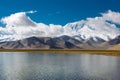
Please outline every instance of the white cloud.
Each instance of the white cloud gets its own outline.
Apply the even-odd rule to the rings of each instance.
[[[5,38],[9,35],[10,38],[12,34],[13,35],[12,38],[19,39],[25,38],[33,36],[42,37],[52,37],[60,35],[63,33],[63,27],[60,25],[56,25],[52,24],[48,25],[41,23],[37,23],[31,20],[26,14],[30,13],[34,13],[38,11],[30,11],[26,12],[20,12],[13,14],[12,14],[9,16],[3,18],[2,17],[1,22],[7,25],[6,26],[5,28],[1,27],[0,28],[0,32],[4,34],[1,34],[1,36],[7,36]],[[0,38],[0,39],[3,38],[3,37]]]
[[[58,36],[62,35],[64,32],[63,31],[63,27],[61,25],[57,25],[51,24],[49,26],[50,33],[52,37],[53,35],[53,37],[57,35]]]
[[[107,41],[107,40],[112,39],[119,35],[120,35],[120,29],[118,28],[117,27],[115,23],[119,24],[120,22],[120,13],[111,11],[110,10],[106,13],[103,13],[101,17],[89,18],[85,19],[87,20],[82,20],[78,22],[70,23],[65,26],[65,30],[66,34],[70,36],[70,35],[74,36],[75,35],[79,35],[80,38],[80,36],[84,39],[88,39],[92,37],[98,37]],[[111,21],[111,23],[109,22],[107,21]]]
[[[88,18],[85,20],[83,20],[76,22],[65,25],[67,26],[55,25],[53,24],[47,25],[43,23],[37,23],[30,19],[26,14],[32,14],[38,11],[19,12],[14,14],[12,14],[9,16],[2,18],[1,21],[2,23],[6,24],[6,28],[0,27],[0,40],[4,38],[14,39],[21,39],[33,36],[42,37],[55,37],[60,36],[66,34],[64,35],[69,35],[73,36],[77,34],[79,34],[84,35],[82,36],[88,38],[92,35],[93,36],[100,35],[98,36],[103,37],[103,35],[107,35],[108,37],[112,35],[114,38],[117,33],[118,35],[119,30],[117,29],[115,24],[113,24],[116,23],[120,24],[120,13],[111,11],[110,10],[106,13],[103,13],[101,17],[89,18]],[[115,23],[113,23],[109,23],[105,21],[108,20],[114,22]],[[97,31],[94,33],[91,31],[95,29]],[[107,40],[107,37],[104,38]],[[102,31],[103,29],[104,31],[104,32]],[[71,26],[73,27],[68,27]],[[86,28],[86,32],[85,30]],[[107,33],[109,34],[106,34]],[[87,36],[84,36],[85,35]]]
[[[36,26],[36,23],[33,21],[27,16],[26,17],[26,13],[29,13],[27,12],[17,12],[19,13],[11,14],[10,16],[2,18],[1,21],[2,22],[5,24],[6,24],[7,27],[13,26],[14,27],[19,27],[32,26]],[[33,13],[33,11],[28,12],[31,13]]]
[[[103,13],[102,12],[102,16],[104,20],[108,20],[113,22],[116,23],[120,24],[120,13],[118,12],[114,12],[110,10],[107,11],[109,12]]]
[[[30,10],[32,11],[25,12],[27,13],[31,13],[32,14],[38,12],[36,11]]]

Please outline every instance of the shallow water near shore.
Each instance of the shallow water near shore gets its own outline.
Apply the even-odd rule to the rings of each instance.
[[[0,52],[0,80],[120,80],[120,75],[119,77],[120,71],[120,57],[114,56],[95,55],[83,54],[65,54],[43,53],[39,53],[15,52]]]

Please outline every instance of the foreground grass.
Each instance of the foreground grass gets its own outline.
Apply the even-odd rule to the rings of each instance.
[[[120,56],[120,51],[114,50],[76,50],[68,49],[70,50],[66,49],[67,50],[61,49],[0,49],[0,52],[34,52],[32,53],[37,52],[41,52],[50,53],[54,53],[58,54],[56,53],[63,54],[90,54],[103,55],[109,55],[116,56]]]

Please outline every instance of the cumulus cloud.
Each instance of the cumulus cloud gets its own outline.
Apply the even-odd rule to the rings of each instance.
[[[33,21],[27,16],[26,17],[26,13],[34,13],[34,11],[30,11],[28,12],[20,12],[13,14],[12,14],[9,16],[2,18],[1,21],[2,22],[5,24],[6,24],[7,27],[13,26],[14,27],[19,27],[32,26],[36,26],[36,23]]]
[[[25,38],[33,36],[42,37],[57,37],[62,35],[66,35],[73,36],[79,34],[84,38],[88,39],[91,35],[93,36],[97,36],[99,35],[102,39],[103,35],[107,35],[107,37],[104,37],[106,41],[108,38],[108,37],[112,35],[111,39],[112,38],[115,37],[119,32],[118,28],[116,28],[116,25],[114,23],[115,23],[120,24],[120,13],[118,12],[114,12],[110,10],[108,12],[104,13],[103,12],[101,17],[89,18],[85,19],[87,20],[82,20],[77,22],[71,23],[69,23],[64,26],[51,24],[47,25],[43,23],[37,23],[30,19],[30,17],[25,14],[32,14],[36,12],[38,11],[36,11],[20,12],[9,15],[11,16],[3,17],[1,20],[2,24],[3,23],[7,25],[4,27],[0,27],[0,40],[4,38],[7,39],[9,39],[8,38],[12,40],[12,39],[16,40]],[[105,21],[109,21],[113,22],[113,23],[109,23]],[[108,33],[110,34],[105,34]]]
[[[114,12],[110,10],[109,9],[106,13],[102,13],[102,16],[104,20],[108,20],[113,22],[116,23],[120,24],[120,13],[118,12]]]
[[[21,39],[33,36],[42,37],[53,37],[61,35],[63,32],[63,27],[60,25],[55,25],[53,24],[47,25],[43,23],[37,23],[30,19],[31,18],[26,15],[27,14],[32,14],[38,11],[29,11],[27,12],[20,12],[13,14],[12,14],[9,16],[2,18],[1,21],[3,24],[6,24],[5,28],[1,27],[0,26],[0,31],[2,34],[0,36],[1,36],[0,39],[4,38],[2,37],[5,36],[5,38],[8,37],[17,39]]]

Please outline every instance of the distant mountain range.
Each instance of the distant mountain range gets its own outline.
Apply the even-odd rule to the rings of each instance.
[[[76,45],[80,43],[81,42],[71,37],[66,36],[62,36],[60,37],[53,38],[47,37],[32,37],[20,40],[15,41],[3,42],[0,43],[0,47],[5,49],[9,49],[7,48],[12,49],[26,48],[30,49],[28,48],[32,49],[30,48],[34,49],[32,48],[47,49],[82,49],[78,46]]]
[[[0,48],[3,49],[100,49],[98,50],[103,49],[116,50],[120,50],[120,36],[116,37],[116,38],[109,41],[105,41],[100,39],[98,42],[97,40],[97,42],[92,39],[92,38],[88,40],[84,41],[80,41],[74,38],[67,36],[63,35],[65,36],[55,37],[56,38],[45,37],[34,37],[26,38],[21,40],[13,41],[1,42],[0,44]]]
[[[79,22],[69,23],[62,27],[64,28],[62,29],[64,33],[58,36],[42,37],[38,36],[28,37],[24,37],[24,34],[22,38],[19,38],[19,36],[17,36],[9,34],[2,32],[0,34],[0,48],[3,49],[13,49],[24,48],[33,49],[37,48],[42,49],[113,49],[109,47],[112,47],[120,44],[120,29],[114,26],[109,25],[109,22],[104,23],[100,23],[106,25],[102,27],[93,24],[88,21],[77,21]],[[3,36],[6,35],[10,37]],[[100,21],[96,22],[99,23],[99,22]]]

